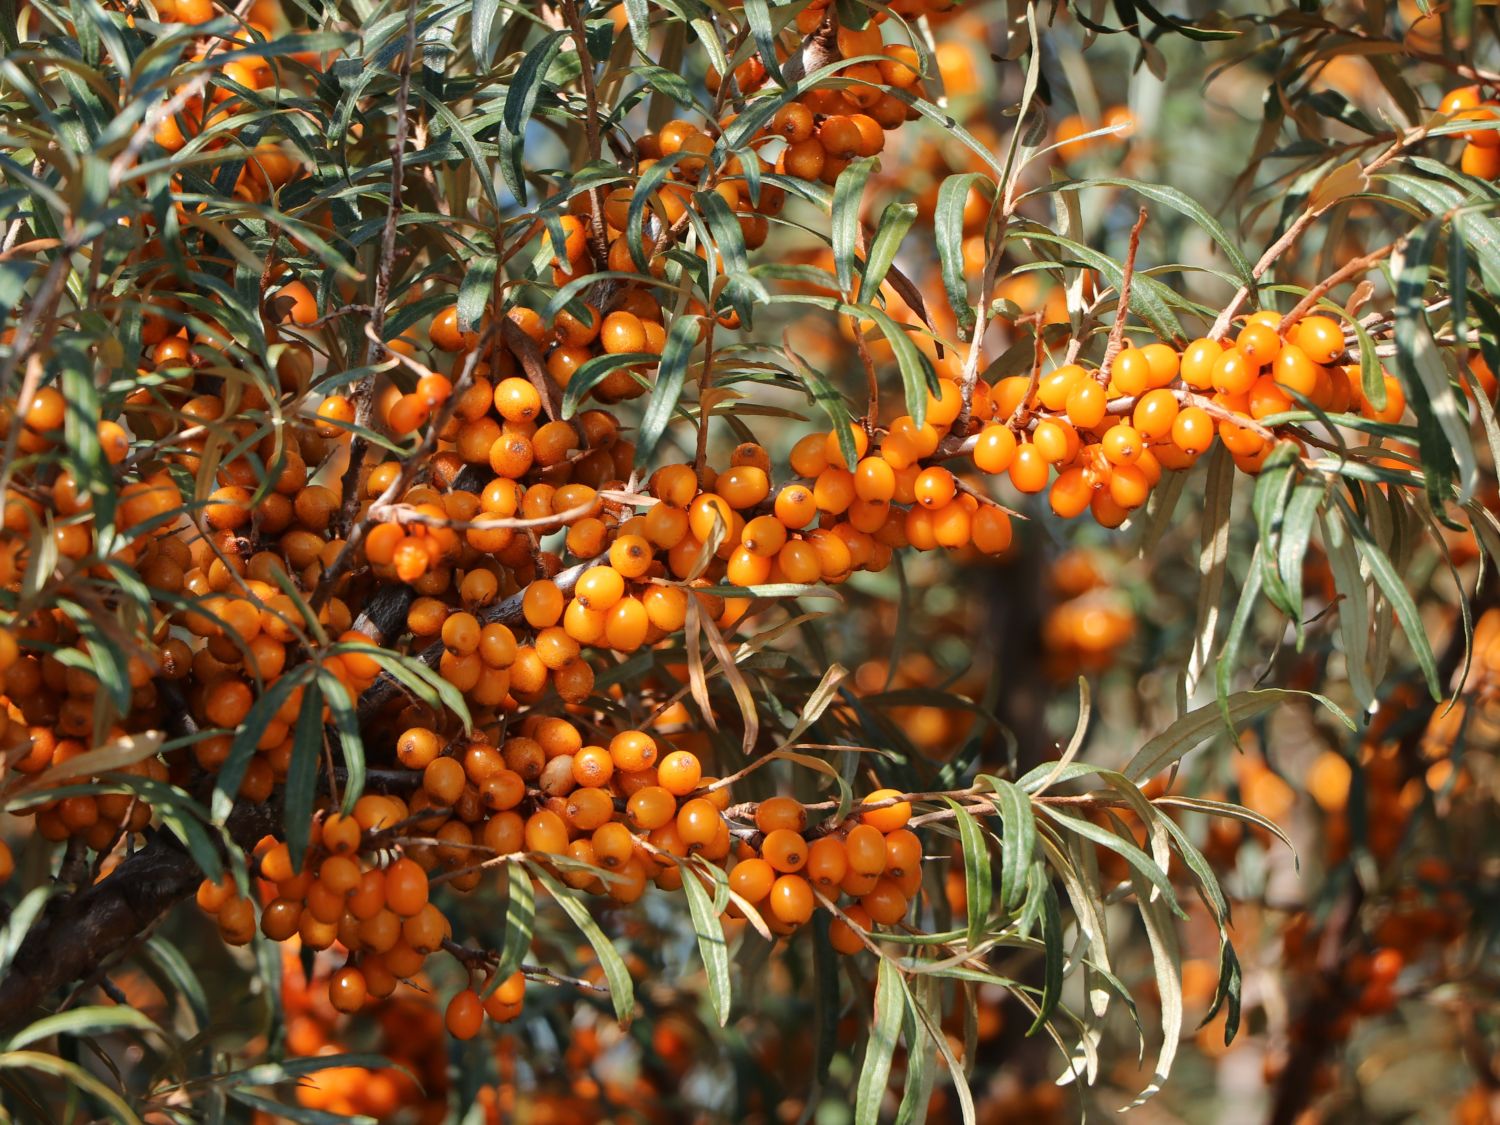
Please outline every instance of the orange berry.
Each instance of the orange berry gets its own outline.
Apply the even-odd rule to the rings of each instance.
[[[815,904],[815,899],[810,886],[800,875],[784,874],[777,878],[770,889],[769,900],[771,913],[777,920],[789,925],[800,925],[810,920]]]
[[[447,1006],[445,1014],[445,1025],[449,1033],[456,1039],[465,1040],[471,1039],[477,1035],[483,1024],[484,1010],[477,992],[471,989],[465,989],[454,996]]]
[[[888,807],[863,811],[860,815],[862,823],[873,827],[885,834],[905,827],[911,816],[911,804],[906,800],[897,800]],[[865,806],[884,803],[900,796],[900,791],[892,789],[879,789],[866,796],[861,803]]]

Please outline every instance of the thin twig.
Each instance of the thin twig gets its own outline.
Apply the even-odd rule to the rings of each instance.
[[[1118,303],[1114,320],[1108,337],[1105,354],[1101,361],[1097,376],[1100,383],[1107,387],[1112,377],[1112,364],[1123,345],[1123,338],[1129,310],[1129,303],[1141,233],[1148,216],[1147,210],[1143,205],[1139,210],[1137,220],[1131,230],[1126,258],[1124,262]]]

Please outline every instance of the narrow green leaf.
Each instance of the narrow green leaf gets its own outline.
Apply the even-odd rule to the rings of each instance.
[[[1002,914],[1010,915],[1020,906],[1027,881],[1027,874],[1033,861],[1036,847],[1036,826],[1031,800],[1013,782],[986,774],[985,779],[995,791],[994,800],[1001,818],[1001,861],[999,887],[999,901]]]
[[[869,246],[860,291],[868,301],[875,301],[903,240],[917,218],[917,207],[914,203],[892,202],[884,208]]]
[[[55,1035],[97,1036],[120,1030],[150,1031],[160,1033],[160,1028],[145,1014],[126,1006],[82,1006],[40,1018],[14,1034],[5,1043],[3,1049],[8,1051],[21,1049]]]
[[[837,283],[840,291],[847,299],[853,297],[852,289],[862,201],[866,185],[878,162],[875,157],[862,157],[850,162],[839,175],[834,187],[830,230]],[[873,294],[864,291],[861,295],[866,302],[873,301]]]
[[[965,205],[970,191],[981,181],[992,185],[992,181],[980,173],[962,173],[946,177],[940,186],[933,216],[934,238],[938,254],[941,274],[949,305],[957,318],[959,340],[967,341],[977,322],[975,311],[969,299],[968,277],[963,253]]]
[[[305,689],[293,733],[293,745],[285,787],[284,822],[287,843],[294,870],[300,870],[308,845],[314,807],[317,795],[317,779],[323,755],[323,693],[320,679],[314,679]]]
[[[973,816],[953,798],[944,798],[953,810],[964,862],[967,906],[967,940],[970,948],[977,947],[982,941],[986,932],[992,901],[993,886],[988,845],[983,830]]]
[[[486,309],[493,295],[494,283],[498,268],[498,258],[493,255],[482,255],[471,261],[460,285],[456,303],[458,323],[460,332],[477,332]]]
[[[889,958],[881,958],[879,965],[875,992],[874,1015],[855,1092],[854,1125],[878,1125],[882,1105],[887,1091],[894,1052],[900,1037],[910,1001],[899,970]]]
[[[1043,988],[1033,1022],[1025,1034],[1029,1037],[1049,1022],[1061,999],[1066,958],[1065,935],[1060,905],[1054,888],[1049,881],[1045,881],[1038,894],[1040,910],[1041,933],[1045,946]]]
[[[732,1001],[727,944],[714,900],[700,882],[698,871],[702,870],[706,877],[722,880],[724,872],[707,864],[689,864],[683,863],[682,883],[705,971],[709,1001],[721,1027],[726,1026],[730,1015]]]
[[[1334,702],[1316,693],[1277,688],[1237,692],[1225,700],[1223,709],[1216,703],[1203,706],[1186,713],[1149,741],[1135,754],[1120,772],[1133,783],[1143,783],[1179,761],[1189,752],[1221,729],[1225,716],[1233,726],[1265,713],[1284,703],[1299,698],[1316,700],[1353,731],[1355,725]]]
[[[1170,1074],[1181,1038],[1183,1015],[1180,956],[1175,925],[1162,899],[1152,899],[1136,871],[1132,871],[1131,878],[1136,891],[1137,906],[1146,929],[1151,950],[1162,1020],[1162,1043],[1151,1083],[1137,1097],[1131,1105],[1138,1106],[1157,1093]]]
[[[567,32],[559,30],[550,33],[538,42],[526,53],[511,80],[506,92],[500,136],[501,168],[507,185],[518,200],[524,204],[528,196],[522,164],[522,153],[525,132],[537,102],[545,76],[561,48]]]
[[[1381,550],[1371,533],[1343,496],[1339,494],[1338,499],[1344,520],[1358,552],[1398,619],[1425,679],[1432,698],[1439,701],[1442,697],[1435,657],[1417,606],[1385,551]]]
[[[504,934],[495,979],[496,986],[520,968],[526,954],[531,949],[535,916],[535,895],[530,875],[521,863],[508,863],[508,889]]]
[[[634,1014],[633,982],[624,961],[614,943],[602,930],[594,919],[589,908],[577,893],[570,890],[540,864],[528,860],[528,866],[593,948],[609,986],[611,998],[618,1021],[628,1025]]]
[[[1182,705],[1192,698],[1213,656],[1226,577],[1235,471],[1232,459],[1222,443],[1215,443],[1208,458],[1198,564],[1200,578],[1192,650],[1183,672]]]

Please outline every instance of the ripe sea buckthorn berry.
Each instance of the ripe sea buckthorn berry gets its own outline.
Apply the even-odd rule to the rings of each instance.
[[[640,353],[647,350],[646,330],[640,318],[629,312],[618,310],[608,314],[604,319],[600,334],[600,339],[604,352],[611,354]]]
[[[463,767],[456,759],[439,757],[429,763],[423,772],[423,788],[432,801],[445,806],[452,805],[462,794],[466,779]]]
[[[786,543],[778,554],[776,565],[786,581],[799,584],[807,584],[815,582],[821,577],[822,571],[821,563],[817,552],[811,544],[801,540],[794,540]]]
[[[789,463],[793,471],[801,477],[814,478],[829,466],[830,460],[827,449],[829,435],[821,433],[815,433],[804,436],[795,443],[789,455]],[[856,438],[856,453],[859,448]]]
[[[926,508],[934,509],[943,507],[953,500],[957,490],[956,480],[951,472],[944,468],[937,466],[922,471],[915,480],[914,489],[916,501]]]
[[[348,1013],[358,1011],[365,1003],[368,993],[364,975],[357,968],[347,966],[338,971],[329,979],[328,990],[330,1004],[338,1011]]]
[[[351,400],[345,396],[335,394],[327,397],[319,405],[316,412],[315,430],[321,437],[335,437],[345,432],[355,419],[355,408]]]
[[[36,433],[46,433],[63,428],[66,412],[66,402],[61,392],[55,387],[47,386],[38,389],[33,395],[24,415],[24,423],[27,428]]]
[[[655,763],[657,756],[657,747],[651,736],[641,731],[623,731],[614,736],[609,747],[609,752],[616,769],[626,772],[641,770]]]
[[[1226,394],[1243,394],[1248,392],[1258,374],[1258,369],[1247,360],[1243,353],[1235,349],[1226,349],[1215,359],[1211,380],[1214,389]]]
[[[1043,407],[1054,412],[1063,410],[1070,393],[1088,375],[1083,368],[1076,364],[1067,364],[1048,373],[1039,380],[1036,397]]]
[[[1154,388],[1167,386],[1178,376],[1181,358],[1174,348],[1169,345],[1161,343],[1151,343],[1140,349],[1150,368],[1150,386]]]
[[[591,839],[598,864],[602,867],[612,870],[624,867],[632,858],[635,848],[635,838],[624,824],[617,821],[609,821],[595,830]]]
[[[790,797],[782,796],[775,796],[761,801],[756,809],[755,818],[756,824],[760,831],[768,834],[779,829],[785,829],[799,834],[807,827],[807,812],[801,803]]]
[[[607,620],[604,611],[591,608],[575,598],[568,606],[563,618],[563,626],[568,636],[581,644],[595,644],[604,638]]]
[[[1439,112],[1446,115],[1453,115],[1479,106],[1482,102],[1482,95],[1479,87],[1475,85],[1456,88],[1445,94],[1439,104]]]
[[[866,911],[873,922],[885,925],[892,925],[902,920],[906,915],[908,904],[908,898],[894,879],[882,877],[871,891],[860,897],[860,905]]]
[[[849,871],[862,876],[878,876],[884,872],[887,856],[884,835],[878,826],[862,822],[851,829],[843,842]]]
[[[867,501],[890,501],[895,493],[895,472],[888,462],[878,457],[866,457],[858,462],[854,474],[854,490],[859,499]]]
[[[646,516],[642,528],[645,537],[657,547],[670,550],[683,542],[689,533],[689,519],[687,511],[664,502],[651,507]]]
[[[885,872],[895,878],[900,878],[912,872],[920,869],[922,858],[922,847],[919,838],[908,829],[903,828],[890,833],[885,839],[886,853]]]
[[[799,529],[808,525],[817,514],[818,508],[813,491],[800,484],[792,484],[784,487],[778,492],[774,505],[775,516],[786,528]]]
[[[1019,446],[1008,471],[1009,478],[1013,486],[1022,493],[1037,493],[1046,488],[1050,475],[1050,465],[1031,441]]]
[[[816,139],[830,158],[841,160],[851,160],[858,155],[862,147],[863,138],[861,132],[849,116],[842,114],[834,114],[824,118],[816,131]]]
[[[733,508],[724,498],[713,492],[704,492],[694,499],[689,507],[688,513],[690,533],[700,542],[708,542],[713,533],[717,523],[722,522],[726,533],[734,527],[735,514]]]
[[[817,510],[834,515],[842,514],[852,504],[856,496],[853,474],[841,468],[831,466],[819,474],[814,484],[813,493],[813,500]]]
[[[1182,355],[1180,373],[1184,382],[1190,387],[1196,390],[1208,390],[1214,386],[1214,371],[1216,363],[1224,350],[1219,341],[1207,338],[1200,338],[1190,343]]]
[[[457,306],[453,305],[436,313],[429,326],[428,335],[434,347],[442,351],[454,353],[476,347],[479,340],[479,333],[472,331],[464,332],[459,329],[459,318]]]
[[[660,785],[676,796],[684,796],[697,788],[702,777],[701,765],[697,756],[689,751],[673,751],[662,758],[658,766],[658,780]]]
[[[249,713],[254,700],[250,688],[239,680],[223,680],[211,686],[206,695],[204,706],[205,716],[212,725],[232,730],[240,725]]]
[[[640,601],[646,612],[650,625],[667,633],[675,632],[683,627],[687,612],[687,595],[681,588],[666,586],[652,586],[643,591]]]
[[[982,472],[998,474],[1009,469],[1017,454],[1017,442],[1013,431],[1005,424],[992,424],[984,428],[979,434],[973,454],[975,464]]]
[[[651,493],[665,503],[680,508],[686,508],[691,502],[698,489],[697,477],[690,465],[680,464],[662,466],[652,476],[650,486]]]
[[[525,822],[524,837],[525,846],[528,851],[560,854],[566,850],[568,842],[568,834],[566,822],[556,813],[546,808],[532,814]]]
[[[695,798],[684,802],[676,814],[675,825],[682,842],[690,849],[696,850],[708,847],[718,834],[722,821],[720,811],[706,798]]]
[[[1076,381],[1066,397],[1064,408],[1070,423],[1077,429],[1092,429],[1098,426],[1105,416],[1108,404],[1107,395],[1104,388],[1094,379],[1085,377]]]
[[[481,628],[477,619],[472,614],[460,611],[448,616],[441,631],[441,638],[446,648],[459,655],[467,655],[476,651],[481,637]]]
[[[949,379],[939,379],[938,384],[938,391],[935,395],[928,391],[926,409],[926,423],[936,427],[946,427],[952,425],[957,419],[962,410],[963,402],[961,390],[957,383]]]
[[[515,660],[518,648],[513,632],[501,622],[493,622],[484,626],[481,632],[477,651],[484,663],[496,668],[509,667]]]
[[[613,799],[603,789],[586,787],[574,790],[569,796],[566,808],[567,820],[574,830],[592,832],[611,820],[614,813]]]
[[[787,540],[787,525],[775,515],[767,515],[757,517],[747,522],[741,536],[741,545],[752,553],[770,558],[775,556]]]
[[[998,554],[1008,549],[1012,542],[1013,530],[1009,515],[998,507],[988,504],[982,504],[972,517],[970,535],[975,548],[987,554]]]
[[[580,577],[574,591],[576,601],[589,609],[602,612],[611,609],[625,593],[624,578],[613,567],[601,565],[589,568]]]
[[[1137,432],[1147,441],[1154,441],[1167,436],[1179,411],[1178,402],[1172,392],[1163,388],[1148,391],[1140,397],[1133,412],[1132,423]]]
[[[1132,464],[1139,458],[1144,447],[1144,442],[1138,432],[1131,426],[1121,424],[1112,427],[1104,434],[1100,444],[1105,458],[1113,465]]]
[[[318,318],[317,302],[310,288],[302,281],[293,281],[278,290],[269,303],[270,310],[280,324],[289,324],[304,327],[312,325]]]
[[[1312,363],[1320,365],[1329,365],[1345,351],[1345,343],[1342,329],[1337,321],[1327,316],[1313,315],[1299,320],[1290,333],[1291,342],[1301,349]]]
[[[522,612],[528,624],[537,629],[555,625],[561,617],[564,606],[564,596],[554,582],[549,579],[538,579],[528,584],[522,598]]]
[[[1294,343],[1287,343],[1282,348],[1272,366],[1272,376],[1277,384],[1304,396],[1311,397],[1317,385],[1319,369],[1300,346]]]
[[[728,879],[730,889],[753,905],[761,902],[768,896],[777,877],[775,869],[763,859],[755,857],[742,860],[731,869]]]
[[[540,395],[527,379],[516,377],[503,379],[495,386],[493,394],[496,409],[507,421],[520,423],[532,420],[539,414],[542,405]]]
[[[1384,409],[1377,410],[1371,402],[1361,394],[1359,398],[1361,415],[1372,420],[1393,424],[1399,422],[1405,411],[1406,403],[1404,390],[1396,378],[1388,374],[1383,374],[1386,403]]]
[[[719,475],[715,484],[715,490],[734,509],[745,509],[757,505],[769,495],[770,487],[769,477],[765,471],[755,466],[741,466],[730,468]]]
[[[857,954],[866,948],[864,941],[852,926],[858,926],[859,930],[866,932],[874,925],[867,910],[857,904],[852,904],[842,909],[848,921],[843,918],[835,918],[830,925],[829,935],[830,943],[837,952],[847,955]]]
[[[1151,487],[1141,469],[1136,465],[1122,465],[1113,467],[1108,485],[1109,495],[1112,501],[1127,511],[1139,507],[1149,499]]]
[[[648,831],[658,828],[672,820],[677,811],[675,798],[665,789],[657,785],[650,785],[633,793],[627,803],[627,814],[632,824],[637,828]]]
[[[454,995],[445,1011],[445,1025],[450,1035],[459,1040],[467,1040],[475,1037],[483,1026],[484,1009],[477,992],[471,989],[466,989]]]
[[[622,652],[633,652],[645,643],[650,627],[650,620],[642,601],[632,596],[626,596],[615,604],[606,614],[605,641],[610,647]]]
[[[804,875],[828,894],[843,881],[848,871],[848,858],[844,843],[834,836],[824,836],[813,841],[808,847]]]
[[[1055,514],[1064,519],[1075,518],[1088,508],[1094,493],[1093,485],[1083,469],[1075,466],[1062,471],[1053,482],[1049,492],[1049,503]]]
[[[727,564],[725,576],[727,581],[733,585],[749,587],[765,583],[769,578],[773,565],[772,559],[755,554],[744,547],[735,549]]]
[[[911,816],[911,804],[906,800],[894,800],[900,797],[900,791],[887,788],[877,790],[866,796],[861,803],[865,806],[894,802],[883,808],[863,810],[860,815],[861,822],[873,827],[885,834],[905,827]]]
[[[779,109],[770,122],[769,130],[783,137],[791,144],[807,140],[812,134],[815,123],[813,115],[806,107],[796,102],[792,102]]]
[[[808,849],[807,842],[799,833],[790,829],[780,828],[767,833],[761,846],[762,856],[771,866],[784,873],[788,873],[800,870],[807,863]]]
[[[1190,406],[1180,411],[1172,427],[1172,441],[1182,452],[1193,455],[1200,454],[1206,450],[1213,440],[1215,430],[1212,418],[1200,407]]]
[[[1070,425],[1055,419],[1049,418],[1038,422],[1032,434],[1032,446],[1049,464],[1056,465],[1070,464],[1076,458],[1079,442],[1076,431]]]
[[[331,892],[340,896],[346,896],[358,886],[361,876],[361,870],[357,862],[347,856],[335,855],[325,859],[319,868],[319,881]]]
[[[255,928],[255,917],[254,908],[250,900],[243,898],[235,898],[225,903],[218,915],[218,925],[221,937],[227,944],[237,946],[246,945],[253,939]]]
[[[1111,366],[1110,373],[1112,384],[1123,394],[1129,396],[1139,395],[1149,387],[1151,379],[1150,362],[1140,349],[1128,345],[1115,355]]]
[[[1273,327],[1259,323],[1248,323],[1236,339],[1236,347],[1252,368],[1259,369],[1273,362],[1281,350],[1282,340]]]
[[[385,871],[385,900],[388,908],[398,916],[407,917],[415,915],[428,903],[428,881],[426,873],[414,860],[402,857],[393,862]]]
[[[777,878],[771,888],[768,898],[771,913],[780,922],[791,925],[800,925],[810,920],[815,904],[815,899],[811,888],[805,879],[796,874],[784,874]]]
[[[385,885],[384,874],[380,870],[372,868],[361,872],[358,887],[347,897],[346,906],[348,911],[361,921],[373,917],[385,908]]]
[[[644,576],[651,566],[654,556],[650,542],[642,536],[633,534],[624,534],[619,536],[611,546],[609,553],[609,564],[622,578],[635,579]]]
[[[279,897],[265,905],[261,915],[261,931],[270,940],[280,942],[287,941],[298,932],[303,911],[302,902]]]

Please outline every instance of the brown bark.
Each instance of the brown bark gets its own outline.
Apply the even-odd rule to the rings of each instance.
[[[101,881],[52,899],[32,926],[0,984],[0,1029],[25,1023],[56,989],[88,978],[135,943],[180,902],[192,895],[204,876],[196,862],[172,833],[160,829],[153,839]],[[247,849],[280,821],[279,807],[270,802],[260,805],[242,805],[231,813],[226,828],[236,843]]]

